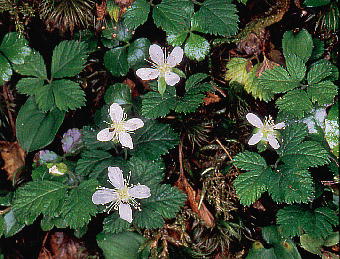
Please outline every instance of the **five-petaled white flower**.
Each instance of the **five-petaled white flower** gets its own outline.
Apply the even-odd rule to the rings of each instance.
[[[172,68],[173,68],[181,62],[183,58],[183,49],[179,47],[175,47],[172,51],[168,57],[165,49],[164,53],[160,46],[154,44],[149,47],[150,60],[152,60],[151,64],[152,64],[153,68],[141,68],[136,71],[137,76],[144,80],[152,80],[158,78],[164,78],[166,83],[172,87],[180,81],[180,77],[176,73],[172,72]]]
[[[271,116],[268,116],[263,123],[259,117],[252,113],[247,113],[246,117],[249,123],[258,128],[253,136],[249,139],[248,144],[250,145],[254,145],[261,141],[269,142],[269,143],[274,149],[278,149],[280,147],[279,143],[277,139],[278,135],[277,129],[281,129],[285,127],[285,123],[283,122],[276,124],[273,121]]]
[[[97,134],[97,140],[102,141],[118,140],[122,146],[127,147],[133,150],[133,144],[132,139],[129,133],[144,126],[144,124],[142,120],[138,118],[133,118],[126,121],[127,117],[120,105],[117,103],[113,103],[109,109],[109,114],[113,123],[109,123],[109,127],[102,130]]]
[[[140,204],[134,199],[142,199],[147,198],[151,196],[150,189],[145,185],[140,185],[140,184],[133,186],[134,185],[129,186],[129,184],[123,177],[122,170],[118,167],[108,167],[108,172],[109,182],[116,188],[112,189],[104,187],[98,187],[96,192],[92,196],[92,202],[95,204],[108,204],[106,207],[108,214],[112,208],[119,211],[119,217],[131,223],[132,221],[132,212],[131,205],[135,208],[140,210]]]

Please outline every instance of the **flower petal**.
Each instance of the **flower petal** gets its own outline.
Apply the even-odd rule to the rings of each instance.
[[[179,47],[175,47],[172,51],[168,57],[166,62],[168,66],[173,67],[174,67],[180,63],[182,61],[183,57],[183,49]]]
[[[124,187],[124,180],[122,170],[118,167],[108,167],[108,175],[110,182],[115,188],[120,189]]]
[[[112,120],[112,121],[117,122],[118,122],[122,121],[124,112],[123,111],[122,107],[117,103],[113,103],[110,107],[109,110],[109,114]]]
[[[246,116],[247,119],[249,123],[258,128],[264,127],[263,126],[263,124],[260,118],[256,115],[252,113],[248,113]]]
[[[134,118],[127,120],[125,124],[124,123],[124,127],[126,130],[133,131],[140,128],[144,126],[144,122],[141,119],[137,118]]]
[[[250,145],[254,145],[258,143],[262,138],[263,137],[263,133],[259,132],[255,134],[249,139],[248,144]]]
[[[272,128],[277,129],[281,129],[285,127],[286,126],[284,122],[280,122],[282,123],[279,123],[273,126],[275,127]]]
[[[166,74],[165,72],[165,80],[168,85],[173,86],[179,82],[180,81],[180,77],[175,73],[171,72],[167,72]]]
[[[136,71],[136,75],[142,79],[143,80],[152,80],[157,78],[160,74],[159,70],[158,69],[148,68],[141,68]]]
[[[110,189],[100,189],[102,190],[97,190],[92,196],[92,202],[95,204],[104,204],[109,203],[117,199],[118,195],[117,194],[114,190]]]
[[[108,141],[112,140],[114,136],[114,132],[110,132],[110,129],[108,128],[106,128],[102,130],[97,134],[97,140],[100,141]]]
[[[278,149],[280,147],[279,143],[275,137],[276,136],[271,135],[269,135],[268,134],[267,139],[269,143],[274,149]]]
[[[159,45],[155,44],[154,44],[149,47],[149,54],[152,61],[158,65],[163,65],[164,63],[164,54],[162,49]]]
[[[132,221],[132,210],[129,204],[121,203],[120,202],[119,208],[119,212],[120,218],[129,222],[130,224]]]
[[[151,196],[150,189],[150,188],[145,185],[138,185],[133,187],[128,190],[129,195],[133,197],[133,198],[144,199],[142,198],[147,198]]]
[[[120,132],[118,136],[119,142],[120,142],[122,146],[127,147],[131,149],[133,149],[133,144],[132,139],[130,135],[131,134],[129,134],[125,132],[121,132],[121,134]]]

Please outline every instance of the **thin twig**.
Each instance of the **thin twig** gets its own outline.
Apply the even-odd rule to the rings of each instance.
[[[16,134],[15,125],[14,119],[10,110],[9,105],[11,102],[11,100],[8,87],[5,83],[3,86],[3,96],[5,100],[8,116],[9,121],[13,136],[15,139]]]

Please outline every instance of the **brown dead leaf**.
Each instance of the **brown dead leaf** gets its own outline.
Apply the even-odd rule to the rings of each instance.
[[[136,89],[136,84],[130,79],[128,78],[124,80],[123,83],[124,84],[128,85],[131,90],[131,94],[133,98],[138,96],[140,95],[137,88]]]
[[[106,4],[106,0],[104,0],[101,4],[97,4],[96,2],[96,10],[97,20],[99,21],[103,20],[106,14],[106,10],[107,8]]]
[[[264,56],[264,58],[263,62],[262,62],[257,70],[256,75],[257,77],[261,76],[263,72],[269,69],[271,69],[275,67],[276,66],[280,66],[280,65],[270,60]]]
[[[217,103],[221,101],[221,97],[213,93],[209,92],[208,92],[206,97],[203,99],[204,105],[208,105],[213,103]]]
[[[125,7],[132,5],[132,3],[135,1],[133,0],[114,0],[117,5]]]
[[[199,206],[201,195],[200,196],[200,191],[196,192],[190,185],[184,175],[185,174],[181,174],[179,178],[175,184],[178,188],[184,191],[187,195],[187,200],[189,205],[194,212],[198,214],[198,215],[208,227],[214,227],[215,224],[213,215],[211,213],[207,208],[204,203],[205,202],[202,202],[200,208]]]
[[[8,180],[13,180],[14,177],[15,179],[16,174],[18,171],[18,169],[22,168],[25,164],[25,160],[26,154],[24,150],[19,146],[17,142],[14,142],[0,141],[0,156],[4,161],[4,165],[0,168],[6,171],[8,175]]]

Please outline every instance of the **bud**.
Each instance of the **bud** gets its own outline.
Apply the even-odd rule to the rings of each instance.
[[[49,169],[49,173],[55,176],[61,176],[65,174],[66,172],[67,174],[68,169],[66,164],[62,163],[48,163],[47,166]]]
[[[71,128],[73,129],[69,129],[65,134],[64,132],[63,137],[61,141],[62,144],[62,148],[65,153],[75,153],[81,148],[82,142],[81,138],[81,134],[80,130],[76,128]]]

